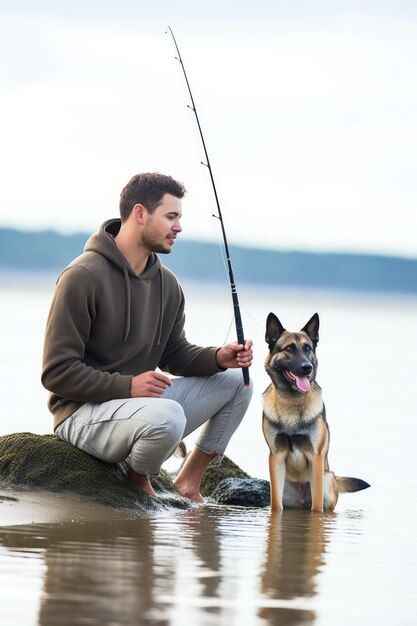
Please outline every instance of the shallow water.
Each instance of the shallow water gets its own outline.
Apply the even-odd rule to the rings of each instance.
[[[127,521],[76,523],[18,526],[0,529],[0,583],[2,624],[76,625],[81,624],[125,625],[156,624],[292,625],[299,624],[411,624],[415,623],[415,550],[408,554],[396,532],[390,537],[370,533],[367,513],[358,509],[326,515],[312,514],[305,511],[286,511],[281,515],[271,515],[268,510],[246,511],[209,506],[198,510]],[[389,559],[392,552],[396,552],[395,562]]]
[[[212,624],[245,626],[313,624],[317,626],[338,625],[413,625],[417,623],[416,573],[417,569],[417,544],[415,535],[417,517],[415,455],[417,401],[414,394],[412,365],[417,346],[417,300],[310,292],[245,289],[240,300],[249,304],[244,324],[255,341],[255,362],[251,372],[255,386],[254,403],[227,451],[229,456],[255,477],[267,478],[267,450],[260,431],[261,394],[267,382],[262,366],[265,353],[263,322],[269,310],[275,311],[290,328],[301,327],[316,309],[320,312],[322,324],[319,381],[323,387],[332,435],[329,464],[338,474],[359,476],[372,484],[371,490],[341,496],[334,514],[312,514],[306,511],[286,511],[281,515],[270,515],[270,511],[207,506],[191,511],[159,513],[147,519],[128,519],[124,512],[107,517],[96,511],[91,522],[76,502],[55,522],[30,524],[37,518],[29,506],[12,522],[9,514],[14,503],[0,503],[0,625],[8,626],[101,624],[125,626],[147,624],[203,626]],[[39,364],[43,328],[53,282],[34,280],[30,284],[14,281],[0,285],[0,328],[3,359],[0,364],[2,382],[0,434],[18,431],[49,432],[51,423],[44,404],[46,396],[39,383]],[[208,300],[203,287],[187,286],[189,340],[218,345],[224,338],[229,302],[213,290]]]

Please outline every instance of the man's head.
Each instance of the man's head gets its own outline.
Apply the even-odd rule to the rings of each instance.
[[[164,195],[169,194],[180,199],[184,197],[186,190],[183,184],[169,176],[158,173],[141,173],[132,177],[123,189],[120,196],[120,213],[122,222],[125,222],[129,217],[135,205],[140,204],[144,206],[149,214],[152,214],[161,202]]]

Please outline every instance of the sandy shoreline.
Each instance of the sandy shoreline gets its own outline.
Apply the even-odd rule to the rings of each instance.
[[[6,490],[8,491],[0,493],[0,527],[6,526],[32,524],[103,521],[110,521],[132,519],[143,516],[130,509],[120,509],[102,505],[92,500],[80,498],[72,493],[56,493],[44,491],[37,491],[23,492]],[[17,498],[14,501],[8,498]]]

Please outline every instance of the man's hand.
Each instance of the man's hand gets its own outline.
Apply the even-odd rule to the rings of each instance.
[[[246,368],[251,366],[253,357],[252,345],[254,344],[251,339],[246,340],[244,345],[235,343],[228,344],[219,349],[216,355],[217,364],[221,368]]]
[[[173,382],[169,377],[159,372],[153,371],[147,371],[132,378],[131,384],[130,395],[132,397],[145,397],[160,398],[167,386],[172,386]]]

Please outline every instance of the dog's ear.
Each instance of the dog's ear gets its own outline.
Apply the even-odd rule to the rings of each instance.
[[[282,334],[285,330],[281,323],[275,314],[271,312],[267,318],[265,339],[269,347],[271,353],[277,341]]]
[[[301,330],[307,334],[311,340],[315,349],[319,341],[319,317],[316,312],[307,323]]]

